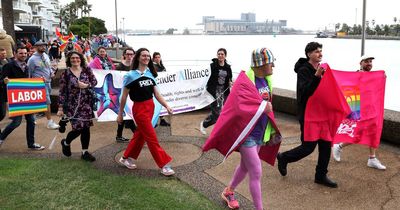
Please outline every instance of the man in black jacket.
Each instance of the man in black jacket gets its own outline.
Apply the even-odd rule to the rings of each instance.
[[[317,145],[319,150],[318,161],[316,168],[315,179],[315,183],[323,185],[328,187],[335,188],[337,187],[337,183],[329,179],[327,175],[331,151],[331,142],[321,139],[314,141],[304,141],[304,119],[307,102],[309,98],[317,88],[321,80],[321,78],[325,70],[319,65],[322,58],[322,45],[316,42],[309,42],[305,49],[306,58],[300,58],[295,65],[295,71],[297,74],[297,96],[298,116],[301,132],[301,145],[291,150],[278,154],[277,158],[278,162],[278,169],[282,176],[286,176],[287,172],[287,163],[295,162],[307,156],[312,153]]]
[[[0,85],[6,85],[9,81],[9,79],[16,78],[29,78],[28,72],[28,68],[26,63],[27,53],[27,49],[24,47],[17,47],[15,54],[15,60],[12,61],[3,66],[2,73],[0,79]],[[34,136],[35,126],[35,119],[33,114],[26,114],[25,118],[27,122],[26,129],[26,135],[28,148],[35,150],[42,150],[46,148],[36,143],[35,142]],[[22,120],[22,116],[10,117],[11,121],[2,132],[0,136],[0,146],[10,133],[20,125]]]

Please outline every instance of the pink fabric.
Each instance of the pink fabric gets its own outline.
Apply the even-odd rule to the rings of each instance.
[[[307,103],[305,114],[304,133],[304,141],[316,141],[319,139],[323,139],[328,141],[332,141],[341,122],[351,111],[337,83],[331,70],[328,68],[324,74],[322,79],[320,83],[314,93],[309,99]]]
[[[93,69],[103,69],[103,67],[102,67],[100,59],[97,57],[96,57],[89,63],[89,67]],[[116,68],[116,67],[113,62],[109,57],[107,57],[108,61],[112,64],[112,70],[115,70]]]
[[[362,72],[353,72],[333,71],[336,79],[344,94],[348,98],[354,98],[355,92],[359,92],[359,106],[350,106],[353,112],[355,111],[359,111],[359,119],[355,120],[350,118],[343,120],[334,139],[334,142],[344,142],[368,145],[369,146],[375,148],[379,146],[383,126],[384,108],[385,85],[386,79],[385,72],[381,70],[382,71]]]
[[[328,65],[328,69],[325,73],[318,87],[314,93],[309,99],[306,107],[305,120],[304,137],[305,141],[314,141],[322,139],[334,142],[332,143],[345,142],[363,144],[376,148],[379,144],[383,123],[384,100],[385,84],[386,77],[384,71],[364,72],[354,72],[331,70]],[[352,115],[358,112],[359,119],[347,119]]]
[[[243,70],[236,80],[230,94],[210,135],[203,146],[203,151],[207,151],[211,149],[215,149],[225,156],[227,156],[230,149],[241,133],[250,121],[257,111],[260,105],[263,100],[259,94],[257,89],[247,76]],[[278,152],[280,144],[272,146],[262,146],[259,153],[259,158],[272,165],[274,165],[277,152]],[[268,116],[270,121],[275,128],[277,133],[279,133],[279,131],[276,127],[274,116],[272,112]],[[251,132],[248,132],[243,139],[240,139],[240,144],[234,149],[237,150]],[[253,126],[250,131],[255,127]]]
[[[241,160],[234,173],[233,179],[231,181],[230,186],[233,190],[240,184],[248,173],[249,175],[249,188],[253,199],[253,203],[256,209],[263,209],[262,203],[261,186],[262,167],[261,162],[259,158],[258,153],[260,149],[260,146],[256,146],[252,147],[240,147],[239,151],[241,155]]]

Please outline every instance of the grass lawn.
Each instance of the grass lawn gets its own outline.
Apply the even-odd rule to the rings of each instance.
[[[131,176],[120,176],[110,173],[98,170],[93,167],[89,163],[78,160],[60,160],[38,159],[8,158],[0,158],[0,209],[134,209],[141,210],[180,209],[184,210],[193,209],[208,209],[213,210],[221,208],[210,201],[205,197],[187,185],[174,178],[168,179],[146,178],[142,178]]]

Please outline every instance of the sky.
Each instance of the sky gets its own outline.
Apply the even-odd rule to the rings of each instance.
[[[188,0],[153,0],[147,1],[143,0],[139,1],[133,0],[117,0],[118,16],[118,28],[133,29],[133,30],[144,29],[165,30],[169,28],[176,28],[181,31],[185,28],[194,29],[203,27],[197,24],[202,22],[202,16],[214,16],[219,19],[240,19],[240,14],[249,12],[256,13],[256,22],[263,22],[266,20],[287,20],[287,26],[291,28],[307,30],[314,30],[333,29],[336,23],[346,23],[351,26],[356,23],[361,25],[362,17],[362,10],[363,0],[273,0],[200,0],[196,1]],[[400,20],[400,0],[367,0],[367,6],[366,20],[370,21],[375,20],[375,24],[393,24],[393,18],[396,17]],[[92,9],[91,16],[97,17],[105,21],[108,30],[115,30],[115,1],[109,0],[88,0],[89,4],[92,4]],[[59,0],[62,6],[74,0]]]

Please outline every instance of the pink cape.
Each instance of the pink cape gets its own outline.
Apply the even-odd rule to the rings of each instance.
[[[309,98],[306,109],[305,120],[304,137],[305,141],[314,141],[319,139],[323,139],[334,143],[343,142],[362,144],[377,148],[380,142],[380,138],[383,124],[384,100],[385,84],[386,77],[384,71],[362,72],[353,72],[333,70],[328,68],[314,94]]]
[[[102,67],[100,59],[97,57],[96,57],[89,63],[89,67],[93,69],[103,69],[103,67]],[[115,70],[116,68],[112,60],[107,56],[107,60],[112,64],[112,70]]]
[[[216,149],[227,158],[232,152],[237,150],[251,132],[256,124],[259,118],[265,109],[266,103],[261,97],[252,81],[247,76],[243,70],[236,80],[230,94],[210,135],[203,146],[203,151],[207,151],[211,149]],[[280,143],[272,146],[262,146],[259,153],[259,158],[272,165],[274,165],[276,156],[279,149]],[[271,122],[277,133],[279,133],[275,123],[274,115],[272,112],[268,114],[269,120]]]

